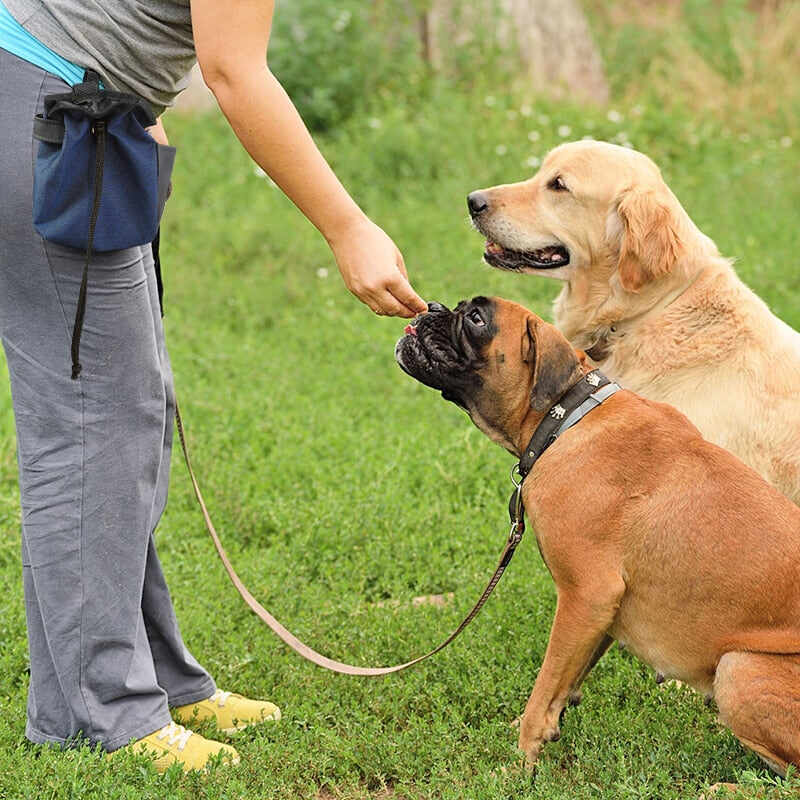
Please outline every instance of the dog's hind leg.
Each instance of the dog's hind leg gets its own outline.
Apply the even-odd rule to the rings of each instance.
[[[783,776],[789,763],[800,767],[800,655],[732,652],[721,657],[716,670],[714,682],[714,696],[720,712],[720,718],[743,744],[757,753],[772,769]]]

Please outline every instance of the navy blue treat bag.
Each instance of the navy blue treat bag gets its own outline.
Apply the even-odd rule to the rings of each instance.
[[[33,224],[43,239],[65,246],[85,250],[86,257],[72,338],[72,377],[77,379],[81,370],[78,355],[85,308],[89,266],[93,252],[118,250],[152,243],[156,237],[168,189],[176,149],[157,144],[144,128],[156,123],[152,111],[144,101],[133,95],[105,90],[95,72],[86,71],[83,83],[75,85],[70,92],[45,96],[43,113],[34,119],[34,136],[39,142],[34,171]]]

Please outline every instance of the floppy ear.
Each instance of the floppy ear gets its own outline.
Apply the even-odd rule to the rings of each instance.
[[[630,188],[624,192],[618,202],[617,211],[623,227],[618,266],[618,274],[621,286],[628,292],[638,292],[647,282],[664,276],[672,270],[683,249],[678,229],[679,221],[674,199],[665,192],[650,188]]]
[[[575,381],[580,371],[580,361],[577,353],[555,327],[531,315],[526,322],[529,341],[529,350],[525,360],[533,363],[534,374],[531,395],[531,407],[537,411],[547,411],[569,388]]]

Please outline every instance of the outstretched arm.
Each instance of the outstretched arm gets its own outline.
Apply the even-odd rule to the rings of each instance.
[[[202,73],[236,135],[253,158],[319,230],[329,243],[348,289],[377,313],[409,317],[426,310],[426,305],[410,286],[401,254],[388,235],[368,219],[344,188],[316,146],[290,99],[268,67],[266,56],[275,0],[234,0],[228,4],[214,0],[192,0],[192,17],[195,45]]]

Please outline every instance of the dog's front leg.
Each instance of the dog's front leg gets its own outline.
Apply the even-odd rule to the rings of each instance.
[[[612,637],[606,634],[598,645],[587,663],[582,670],[569,692],[568,701],[570,706],[575,706],[579,705],[582,699],[582,693],[580,687],[586,677],[589,673],[599,661],[614,641]]]
[[[559,718],[570,694],[590,670],[597,651],[602,654],[607,632],[612,623],[624,590],[624,584],[620,577],[613,592],[609,592],[609,585],[604,586],[602,594],[559,592],[557,608],[544,660],[520,724],[519,748],[524,752],[529,765],[535,764],[544,741],[556,741],[560,737]]]

